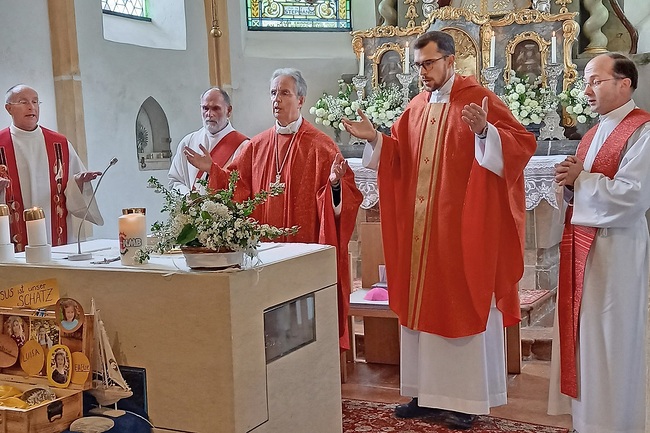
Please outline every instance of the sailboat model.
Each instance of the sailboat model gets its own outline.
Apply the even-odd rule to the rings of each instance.
[[[103,322],[100,317],[99,310],[95,310],[95,304],[93,298],[91,306],[94,315],[95,353],[95,358],[93,374],[92,387],[88,392],[95,397],[100,406],[107,406],[116,404],[119,400],[132,396],[133,392],[123,377],[120,371],[111,347],[109,341]]]

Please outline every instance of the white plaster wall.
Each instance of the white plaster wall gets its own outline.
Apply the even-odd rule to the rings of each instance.
[[[650,52],[650,1],[646,0],[625,0],[623,8],[626,16],[631,23],[637,30],[639,34],[639,41],[637,51],[637,53],[646,53]]]

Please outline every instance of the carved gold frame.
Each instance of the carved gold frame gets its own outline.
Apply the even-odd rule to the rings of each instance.
[[[506,62],[505,71],[510,72],[513,66],[513,62],[512,58],[514,54],[515,49],[519,43],[529,40],[536,43],[540,51],[540,61],[542,84],[546,86],[546,70],[548,53],[548,49],[551,43],[543,38],[537,33],[532,31],[526,31],[517,35],[512,39],[510,40],[506,46]],[[504,80],[506,84],[510,82],[510,74],[504,74]]]

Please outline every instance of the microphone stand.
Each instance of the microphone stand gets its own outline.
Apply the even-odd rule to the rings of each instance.
[[[109,163],[109,164],[100,176],[97,184],[94,190],[89,203],[86,208],[85,213],[80,223],[77,236],[77,240],[78,252],[75,254],[69,254],[67,258],[68,260],[77,261],[88,260],[92,258],[92,253],[89,252],[85,253],[81,253],[80,233],[88,215],[90,207],[91,207],[95,198],[95,195],[103,178],[105,174],[109,168],[117,163],[118,159],[114,157]]]

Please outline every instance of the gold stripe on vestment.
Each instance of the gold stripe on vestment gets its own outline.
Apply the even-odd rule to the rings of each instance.
[[[408,328],[417,329],[421,311],[426,265],[428,261],[429,248],[433,227],[435,194],[441,162],[442,146],[449,107],[448,103],[436,103],[427,105],[426,112],[426,118],[420,134],[420,152],[418,156],[417,181],[414,212],[414,221],[412,237],[410,284],[409,285],[409,303]]]

